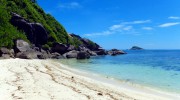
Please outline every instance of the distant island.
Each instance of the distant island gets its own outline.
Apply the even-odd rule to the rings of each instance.
[[[145,50],[142,48],[137,46],[133,46],[130,50]]]

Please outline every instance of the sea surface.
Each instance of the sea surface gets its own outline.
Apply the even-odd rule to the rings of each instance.
[[[129,54],[115,56],[111,56],[107,55],[108,56],[103,56],[91,57],[91,59],[83,60],[70,59],[66,60],[60,60],[60,62],[72,68],[74,68],[83,71],[92,73],[97,74],[108,77],[118,80],[121,80],[147,86],[152,87],[163,90],[173,92],[180,93],[180,50],[127,50],[125,51]]]

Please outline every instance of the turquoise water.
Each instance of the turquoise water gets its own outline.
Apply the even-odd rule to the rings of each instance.
[[[125,51],[129,54],[124,55],[114,56],[102,56],[92,57],[91,59],[85,60],[79,60],[73,59],[65,60],[61,60],[62,63],[71,67],[85,71],[91,72],[97,74],[99,74],[103,76],[107,76],[118,80],[122,80],[138,84],[141,84],[152,87],[165,90],[167,91],[171,91],[180,93],[180,50],[146,50],[134,51],[129,50]]]

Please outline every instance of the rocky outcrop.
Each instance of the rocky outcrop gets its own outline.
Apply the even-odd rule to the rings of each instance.
[[[70,51],[62,55],[66,58],[77,58],[77,55],[79,51],[72,50],[74,51]]]
[[[94,52],[98,55],[107,55],[107,52],[104,50],[98,50],[100,51],[96,51]]]
[[[2,47],[1,49],[0,47],[0,56],[2,56],[4,54],[10,54],[10,50],[6,48]]]
[[[74,46],[69,44],[65,44],[54,42],[52,46],[53,47],[45,46],[42,49],[42,45],[46,44],[48,39],[48,35],[46,30],[41,23],[32,23],[25,19],[19,15],[15,13],[12,13],[12,17],[10,21],[12,25],[16,26],[18,29],[24,31],[27,37],[27,38],[30,42],[30,43],[27,42],[21,39],[14,40],[13,53],[11,53],[8,49],[4,48],[1,48],[0,52],[0,56],[7,58],[12,57],[20,58],[25,59],[42,59],[51,58],[55,59],[68,58],[87,59],[91,57],[90,56],[104,55],[111,54],[109,55],[114,55],[123,54],[123,52],[119,50],[112,50],[108,52],[100,47],[98,44],[90,40],[85,38],[81,38],[79,35],[71,34],[69,35],[73,38],[76,38],[76,40],[80,41],[81,44],[77,47]]]
[[[1,48],[0,49],[0,57],[5,59],[14,58],[14,54],[13,51],[10,50],[4,47],[3,47]]]
[[[25,41],[20,39],[18,39],[14,41],[14,51],[15,53],[22,52],[30,51],[31,48],[28,42]]]
[[[90,56],[98,56],[96,55],[98,54],[93,51],[89,51],[91,50],[87,51],[88,54],[89,52]]]
[[[47,32],[43,26],[39,23],[31,23],[29,22],[25,19],[19,15],[15,13],[12,13],[12,17],[10,23],[11,21],[11,24],[15,26],[19,29],[24,31],[25,32],[28,39],[31,43],[37,45],[35,46],[39,46],[42,45],[46,43],[48,39],[48,35]]]
[[[83,39],[80,40],[82,41],[84,46],[89,49],[93,51],[97,50],[101,47],[99,45],[95,43],[88,39],[83,38]]]
[[[31,45],[27,42],[23,40],[19,39],[18,39],[14,41],[14,53],[16,54],[14,54],[16,58],[29,59],[43,59],[50,58],[50,55],[45,51],[37,47],[35,47],[29,46]]]
[[[49,54],[46,52],[43,51],[39,52],[41,51],[36,51],[32,49],[33,50],[23,52],[19,52],[15,54],[16,59],[17,58],[26,59],[44,59],[51,58],[51,54]]]
[[[78,51],[77,58],[78,59],[89,59],[90,58],[90,54],[84,51],[80,51],[79,53]]]
[[[54,43],[51,49],[52,52],[57,52],[61,54],[62,54],[66,53],[68,48],[67,45],[60,43]]]
[[[31,52],[27,51],[25,52],[18,52],[15,57],[17,58],[26,59],[37,59],[38,58],[36,52]]]
[[[94,52],[98,55],[107,55],[108,54],[106,50],[102,48],[99,48],[95,51]]]
[[[75,37],[80,40],[81,39],[82,39],[80,36],[73,33],[68,35],[72,36],[70,37]]]
[[[71,51],[76,49],[75,46],[71,45],[70,45],[68,46],[67,47],[67,51]]]
[[[84,47],[90,49],[92,51],[94,51],[99,50],[97,49],[101,47],[96,43],[95,43],[92,41],[88,39],[84,38],[82,38],[78,35],[74,34],[70,34],[71,37],[76,38],[83,43],[81,46],[82,47]]]
[[[130,50],[143,50],[143,48],[137,46],[133,46]]]
[[[111,49],[113,50],[110,50],[109,49],[108,54],[114,56],[116,55],[127,54],[127,53],[121,50],[115,49]]]
[[[52,53],[51,56],[52,59],[64,59],[65,57],[60,54],[56,52],[54,53]]]

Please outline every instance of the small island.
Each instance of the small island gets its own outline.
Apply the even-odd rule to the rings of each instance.
[[[133,46],[130,50],[145,50],[142,48],[137,46]]]

